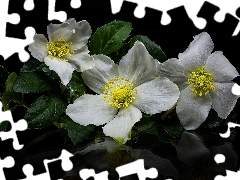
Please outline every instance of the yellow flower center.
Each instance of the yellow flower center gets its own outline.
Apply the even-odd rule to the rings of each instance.
[[[48,45],[47,43],[48,55],[52,58],[56,57],[58,60],[63,59],[67,54],[69,58],[74,52],[71,47],[72,43],[73,42],[66,42],[66,40],[60,39],[59,40],[59,41],[49,43]]]
[[[130,83],[130,80],[126,78],[117,77],[119,78],[114,78],[110,79],[110,81],[105,84],[103,91],[103,97],[104,101],[113,106],[119,108],[127,108],[132,101],[136,99],[137,98],[133,95],[137,93],[137,91],[133,86],[134,83]]]
[[[202,96],[204,94],[206,95],[210,90],[214,91],[215,90],[215,86],[214,88],[213,83],[215,81],[213,81],[211,73],[205,71],[204,66],[203,66],[196,71],[190,73],[190,78],[188,80],[188,84],[193,84],[193,88],[190,88],[193,94],[199,94],[197,95]]]

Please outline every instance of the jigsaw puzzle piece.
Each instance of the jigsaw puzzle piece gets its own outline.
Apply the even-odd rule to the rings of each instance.
[[[146,180],[146,178],[154,179],[157,178],[158,174],[158,172],[156,168],[151,168],[147,170],[145,169],[144,165],[144,161],[142,158],[131,163],[126,164],[116,168],[116,170],[118,173],[119,174],[119,178],[127,176],[134,174],[137,174],[139,179],[140,180]]]
[[[23,146],[24,145],[20,145],[18,139],[16,132],[17,131],[22,131],[26,130],[28,126],[26,121],[23,119],[22,119],[15,123],[13,120],[12,116],[11,111],[7,111],[3,112],[2,109],[2,104],[0,101],[0,123],[7,120],[8,121],[11,123],[11,130],[7,132],[0,132],[0,137],[2,140],[3,141],[7,139],[13,139],[13,148],[16,150],[20,150]]]
[[[239,22],[239,20],[235,17],[232,15],[228,13],[225,16],[225,18],[223,22],[217,22],[214,17],[215,17],[216,13],[220,11],[220,8],[206,1],[203,5],[201,9],[197,15],[199,17],[201,17],[207,20],[207,24],[204,30],[210,33],[212,32],[213,34],[215,30],[215,34],[216,33],[216,29],[218,29],[218,31],[217,33],[224,33],[228,36],[231,37],[233,33]]]
[[[6,31],[7,25],[7,24],[11,23],[12,24],[18,24],[20,20],[20,17],[18,13],[12,12],[14,13],[10,13],[8,12],[9,4],[9,0],[2,0],[1,3],[2,3],[0,7],[0,54],[1,55],[6,59],[16,52],[19,53],[19,57],[21,61],[26,61],[29,57],[28,53],[24,50],[24,47],[29,44],[33,41],[32,37],[35,32],[32,28],[29,27],[25,29],[25,34],[26,38],[25,40],[21,39],[11,38],[6,37],[8,31]]]
[[[5,177],[3,170],[3,168],[9,168],[13,167],[15,162],[13,158],[10,156],[7,157],[2,160],[1,159],[0,157],[0,179],[2,180],[6,180]]]
[[[57,162],[61,161],[61,167],[63,171],[69,171],[73,168],[73,164],[70,159],[70,157],[73,157],[73,154],[72,154],[67,151],[63,149],[60,156],[57,158],[56,158],[49,160],[47,159],[43,160],[44,168],[45,166],[46,171],[47,172],[36,175],[33,175],[33,166],[30,164],[25,164],[22,169],[24,174],[25,174],[26,178],[20,180],[38,180],[42,179],[47,180],[53,180],[51,177],[55,175],[51,175],[50,171],[49,166],[54,163]],[[53,170],[52,167],[51,169]]]

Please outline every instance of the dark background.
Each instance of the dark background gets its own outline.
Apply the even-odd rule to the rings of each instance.
[[[130,21],[132,24],[133,29],[131,33],[131,37],[141,34],[148,37],[160,46],[167,56],[169,58],[177,58],[179,53],[183,53],[192,40],[194,36],[204,31],[209,33],[214,43],[214,51],[223,51],[223,53],[236,68],[240,73],[239,59],[240,61],[240,34],[233,36],[232,35],[236,27],[239,22],[236,18],[229,14],[226,15],[224,22],[219,23],[214,20],[214,16],[217,11],[219,11],[219,8],[207,2],[206,1],[197,15],[207,20],[207,24],[205,28],[200,30],[195,27],[191,19],[188,18],[186,11],[183,6],[169,11],[168,13],[171,17],[172,21],[169,25],[163,26],[160,23],[162,12],[148,8],[146,8],[146,15],[141,19],[136,18],[133,13],[137,5],[137,4],[124,1],[121,9],[119,13],[113,15],[111,12],[110,0],[103,0],[99,1],[93,0],[81,0],[82,4],[80,8],[76,9],[70,7],[70,0],[58,1],[56,3],[55,11],[65,11],[67,14],[67,18],[75,18],[76,21],[87,20],[92,28],[93,34],[99,26],[100,27],[114,20]],[[24,39],[24,29],[28,26],[33,26],[38,34],[44,34],[47,36],[46,28],[49,23],[62,23],[56,20],[52,21],[48,21],[47,17],[48,9],[48,0],[35,1],[35,8],[31,11],[26,11],[22,8],[25,0],[9,1],[9,14],[14,13],[20,14],[21,20],[19,24],[15,25],[11,24],[7,24],[7,36]],[[62,146],[62,139],[57,135],[53,135],[31,149],[31,152],[43,150],[48,150],[59,153]],[[10,177],[13,172],[17,172],[20,174],[16,177],[25,178],[21,171],[22,163],[20,154],[14,151],[11,146],[11,140],[7,140],[6,142],[0,142],[1,149],[9,152],[9,154],[13,153],[16,161],[15,167],[10,169],[6,169],[6,177]],[[18,73],[23,64],[19,59],[16,53],[4,61],[0,55],[0,65],[4,66],[9,72],[14,72]],[[52,128],[51,126],[43,130],[29,130],[17,133],[19,137],[19,141],[26,146],[33,138],[42,134]],[[14,120],[22,119],[24,116],[24,109],[20,108],[13,113]],[[237,144],[239,142],[239,132],[237,130],[236,140],[232,143],[237,153],[239,150]],[[36,164],[34,173],[37,174],[45,172],[43,166],[36,167],[38,166]],[[41,162],[44,158],[38,157],[38,159],[32,159],[31,161],[37,161]],[[238,111],[240,102],[239,100],[234,110]],[[240,17],[240,7],[236,13]],[[236,78],[234,81],[240,84],[240,80]],[[1,155],[2,159],[7,155]],[[30,94],[27,98],[31,98]]]

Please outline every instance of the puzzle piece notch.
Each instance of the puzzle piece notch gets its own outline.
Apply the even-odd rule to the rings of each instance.
[[[1,159],[0,157],[0,179],[2,180],[6,180],[5,177],[3,170],[3,168],[9,168],[13,167],[15,163],[14,159],[10,156],[7,157],[2,160]]]
[[[228,128],[226,132],[222,134],[223,133],[218,134],[223,138],[228,138],[230,135],[230,128],[240,127],[240,125],[235,123],[229,122],[228,124]]]
[[[108,171],[104,171],[100,173],[96,174],[94,169],[82,169],[81,171],[80,169],[79,176],[84,180],[86,180],[91,177],[94,177],[95,180],[108,180]]]
[[[57,158],[52,159],[50,160],[46,159],[43,161],[46,171],[46,172],[41,174],[35,175],[33,175],[33,166],[30,164],[25,164],[22,169],[24,174],[26,175],[26,178],[20,180],[51,180],[50,178],[50,174],[48,166],[49,163],[54,162],[60,160],[62,161],[61,165],[63,170],[65,171],[69,171],[73,168],[73,164],[70,159],[70,158],[74,155],[67,151],[68,150],[63,149],[60,156]]]
[[[171,16],[169,16],[168,11],[176,8],[182,6],[186,9],[188,16],[192,20],[194,24],[198,29],[204,29],[207,23],[205,19],[197,16],[198,13],[202,6],[206,1],[204,0],[195,1],[183,0],[174,1],[176,0],[170,0],[166,2],[165,1],[162,3],[157,0],[147,1],[129,0],[125,0],[134,3],[138,4],[134,12],[135,17],[140,18],[144,17],[145,13],[144,8],[148,7],[152,9],[157,9],[157,10],[162,12],[163,14],[161,20],[161,24],[163,25],[167,25],[171,23]],[[225,19],[226,14],[230,14],[239,20],[240,20],[239,16],[236,13],[236,12],[240,6],[240,1],[235,1],[230,3],[230,4],[226,1],[213,0],[209,0],[209,4],[210,3],[221,8],[214,16],[215,21],[219,22],[220,23],[224,21]],[[114,14],[120,11],[121,5],[123,4],[124,0],[113,0],[111,2],[112,6],[112,10],[113,14]],[[237,35],[240,29],[240,23],[234,28],[236,29],[232,32],[231,32],[233,36]],[[117,5],[113,5],[114,2]]]
[[[3,141],[7,139],[13,139],[13,148],[16,150],[20,150],[23,146],[24,145],[20,145],[18,139],[16,132],[17,131],[22,131],[26,130],[28,126],[27,122],[23,119],[22,119],[15,123],[13,120],[12,116],[11,111],[7,111],[3,112],[2,109],[2,104],[0,101],[0,123],[7,120],[8,121],[11,123],[11,127],[12,127],[10,131],[6,132],[0,132],[0,137],[2,140]]]
[[[146,180],[146,178],[150,178],[152,179],[157,178],[158,174],[158,172],[156,168],[151,168],[147,170],[144,167],[144,161],[143,159],[139,159],[135,161],[128,164],[124,165],[121,166],[116,168],[117,173],[118,171],[119,177],[119,178],[123,177],[137,173],[139,180]]]
[[[235,83],[232,88],[232,90],[231,90],[234,95],[240,96],[240,86],[236,83]]]
[[[81,1],[79,0],[71,0],[71,3],[70,4],[72,8],[76,9],[81,7]]]
[[[34,9],[35,5],[34,4],[34,0],[26,0],[24,3],[24,9],[28,11],[32,11]]]

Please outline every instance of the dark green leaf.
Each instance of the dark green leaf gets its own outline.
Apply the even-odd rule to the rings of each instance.
[[[130,48],[133,47],[134,43],[138,40],[142,42],[145,46],[149,53],[153,58],[159,60],[157,61],[163,62],[167,60],[167,56],[165,54],[162,50],[161,47],[154,42],[150,40],[147,36],[137,35],[138,36],[135,36],[130,40],[129,44]]]
[[[43,63],[35,59],[31,59],[29,60],[26,62],[25,62],[23,66],[20,70],[21,74],[22,73],[30,72],[39,71],[39,67],[42,63],[43,65]]]
[[[158,128],[158,137],[159,141],[160,141],[164,143],[168,143],[172,141],[174,139],[162,128]]]
[[[7,91],[11,92],[14,84],[17,78],[17,74],[14,72],[12,72],[8,77],[8,79],[6,81],[6,91]]]
[[[81,76],[78,72],[74,71],[72,75],[72,78],[68,85],[69,88],[74,91],[80,93],[78,94],[82,94],[86,91],[85,90],[82,79],[81,80]]]
[[[31,128],[43,128],[58,120],[59,116],[64,112],[67,106],[67,105],[58,95],[52,94],[48,96],[44,95],[38,98],[31,106],[27,111],[24,118],[27,120],[30,129]]]
[[[132,26],[130,22],[118,21],[114,21],[99,28],[98,28],[91,38],[90,44],[89,45],[90,53],[93,54],[103,54],[107,55],[113,52],[117,52],[122,46],[124,41],[128,38],[130,33],[132,29]]]
[[[134,125],[133,130],[139,132],[137,133],[144,132],[149,132],[149,129],[153,126],[154,122],[149,120],[150,119],[146,119],[142,118],[141,120]],[[151,132],[150,130],[150,133],[154,133],[154,131]]]
[[[231,112],[227,118],[228,119],[223,119],[219,118],[217,113],[212,108],[209,113],[207,118],[200,127],[207,128],[211,129],[212,130],[221,126],[226,126],[229,121],[235,122],[236,120],[236,113],[233,111]]]
[[[83,126],[83,125],[78,124],[73,121],[67,116],[63,117],[65,124],[64,128],[67,130],[68,134],[69,137],[74,144],[75,145],[81,142],[87,138],[88,138],[89,134],[94,130],[94,125]]]
[[[162,125],[163,129],[172,137],[175,138],[179,137],[182,131],[182,127],[180,123],[173,122],[172,123],[170,119],[167,123],[166,120]]]
[[[59,80],[60,79],[58,75],[55,71],[49,69],[49,67],[44,63],[42,64],[37,68],[40,70],[41,70],[46,73],[47,76],[53,79],[55,79]]]
[[[5,132],[9,123],[9,121],[4,121],[0,123],[0,133],[1,131]]]
[[[29,73],[24,73],[19,75],[13,87],[13,90],[16,92],[27,93],[31,93],[44,92],[53,89],[58,83],[58,82],[53,80],[53,79],[48,78],[45,74],[39,74],[35,72],[27,72]]]
[[[0,86],[5,87],[5,82],[7,79],[10,73],[2,66],[0,64]]]
[[[18,93],[14,92],[5,91],[3,94],[2,98],[3,110],[5,111],[9,110],[9,106],[11,102],[13,102],[18,103],[19,101],[19,97]]]
[[[83,81],[81,77],[81,74],[75,71],[74,71],[72,75],[72,77],[70,81],[64,90],[63,97],[69,100],[73,99],[72,100],[73,103],[75,99],[79,97],[85,93],[85,89]]]

